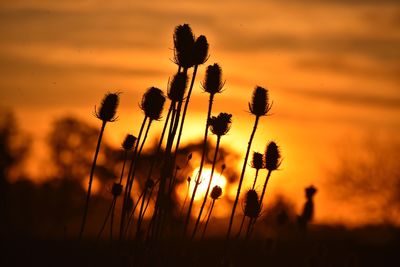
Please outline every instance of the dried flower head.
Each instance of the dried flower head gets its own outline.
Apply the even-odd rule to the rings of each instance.
[[[305,189],[306,197],[307,199],[311,199],[317,191],[317,188],[316,188],[312,185],[310,186]]]
[[[104,97],[101,104],[100,108],[98,111],[95,107],[95,116],[99,119],[105,122],[111,122],[115,121],[118,117],[115,117],[118,105],[119,105],[119,93],[107,93]]]
[[[193,61],[194,65],[199,65],[203,64],[207,61],[208,57],[208,53],[209,45],[207,39],[204,35],[200,35],[196,40],[194,44],[194,50]]]
[[[178,102],[183,100],[185,93],[187,85],[187,79],[188,81],[187,74],[182,72],[181,73],[177,73],[173,78],[169,86],[167,94],[169,99],[172,101]]]
[[[117,196],[121,195],[123,187],[122,185],[118,183],[114,183],[112,187],[112,188],[111,192],[113,196],[117,197]]]
[[[247,191],[245,199],[244,214],[246,216],[252,218],[256,218],[260,215],[261,209],[261,207],[258,199],[258,195],[256,191],[252,189],[248,191]]]
[[[146,179],[145,187],[149,189],[153,187],[154,185],[154,181],[152,179],[148,179],[147,181]]]
[[[127,134],[122,144],[122,148],[127,151],[132,150],[137,139],[136,137],[130,134]]]
[[[252,160],[251,165],[251,167],[256,169],[258,170],[262,169],[264,165],[263,158],[263,154],[257,152],[253,152]]]
[[[269,102],[268,91],[268,90],[263,88],[259,86],[257,86],[254,90],[253,92],[252,101],[253,102],[249,103],[249,108],[251,113],[257,116],[263,116],[267,114],[270,110],[272,106]]]
[[[275,142],[271,141],[267,146],[265,153],[265,168],[270,171],[272,171],[278,169],[281,163],[281,157],[279,149]]]
[[[220,186],[216,185],[217,186],[214,186],[211,192],[210,197],[214,200],[218,199],[222,194],[222,188]]]
[[[209,119],[208,123],[210,127],[211,132],[216,135],[219,136],[225,135],[230,129],[231,123],[231,119],[232,115],[230,114],[224,113],[220,113],[217,117],[213,116],[210,118]]]
[[[161,117],[162,112],[165,101],[165,97],[163,93],[160,89],[154,87],[150,87],[145,93],[142,98],[142,101],[140,105],[141,109],[144,111],[145,115],[146,116],[152,120],[159,120]]]
[[[178,25],[175,29],[173,38],[174,40],[174,51],[175,63],[184,68],[188,68],[192,67],[194,63],[193,60],[193,53],[195,38],[191,29],[187,23],[182,25]]]
[[[225,82],[222,82],[222,70],[220,66],[216,63],[208,66],[206,72],[205,78],[203,83],[202,84],[203,89],[204,87],[204,91],[209,93],[213,95],[217,93],[221,93]]]

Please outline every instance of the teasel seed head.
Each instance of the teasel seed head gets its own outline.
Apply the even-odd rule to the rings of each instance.
[[[317,191],[317,188],[316,188],[312,185],[310,186],[305,189],[306,197],[307,199],[311,199]]]
[[[195,38],[191,29],[187,23],[182,25],[178,25],[175,29],[173,38],[174,40],[174,53],[175,63],[180,66],[184,68],[188,68],[192,67],[194,63],[193,58],[193,52],[194,48]]]
[[[208,57],[209,44],[208,43],[207,39],[204,35],[200,35],[196,40],[194,44],[194,50],[193,61],[194,65],[199,65],[203,64],[207,61]]]
[[[154,185],[154,181],[151,179],[147,179],[149,180],[146,180],[145,186],[146,188],[151,189]]]
[[[253,153],[251,165],[251,167],[257,170],[263,169],[264,166],[263,155],[262,153],[254,152]]]
[[[95,115],[96,117],[104,122],[112,122],[116,120],[117,119],[116,114],[117,108],[119,104],[119,93],[107,93],[104,97],[100,106],[100,108],[98,111],[95,107]]]
[[[246,216],[251,218],[255,218],[259,217],[261,211],[261,207],[258,199],[258,195],[256,191],[252,189],[247,191],[245,199],[244,214]]]
[[[144,111],[145,115],[146,116],[152,120],[160,120],[163,109],[164,104],[166,99],[163,92],[159,89],[155,87],[150,87],[145,93],[142,98],[142,101],[140,105],[141,109]]]
[[[263,88],[263,87],[258,86],[254,89],[251,103],[249,103],[249,109],[251,113],[257,116],[265,116],[270,110],[272,106],[269,102],[268,90]]]
[[[210,197],[214,200],[218,199],[222,194],[222,188],[220,186],[216,185],[217,186],[214,186],[211,192]]]
[[[224,86],[225,82],[222,82],[222,70],[220,66],[216,63],[207,67],[204,81],[202,84],[204,91],[213,95],[219,93],[221,93]]]
[[[130,134],[127,134],[122,144],[122,148],[126,151],[132,150],[137,139],[136,137]]]
[[[167,94],[169,99],[172,101],[178,102],[183,100],[184,98],[185,93],[187,85],[187,82],[188,78],[186,73],[180,72],[182,73],[177,73],[173,78],[169,86]]]
[[[227,134],[230,129],[231,123],[231,119],[232,115],[230,114],[224,113],[220,113],[217,117],[213,116],[209,118],[208,124],[212,133],[218,136],[221,136]]]
[[[278,169],[281,163],[281,157],[279,148],[276,144],[275,142],[271,141],[267,146],[265,153],[265,167],[267,170],[272,171]]]
[[[118,183],[114,183],[112,187],[112,188],[111,192],[113,196],[117,197],[117,196],[121,195],[123,187],[122,185]]]

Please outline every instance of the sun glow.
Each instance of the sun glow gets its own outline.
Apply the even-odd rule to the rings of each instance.
[[[194,201],[199,201],[203,199],[205,195],[211,176],[211,168],[203,168],[199,186],[198,186],[195,197]],[[223,197],[226,187],[227,181],[226,177],[225,177],[215,170],[214,171],[213,177],[209,193],[210,194],[213,187],[217,185],[221,187],[222,189],[222,195]],[[192,176],[192,180],[190,186],[190,197],[193,193],[193,192],[195,185],[194,179],[198,174],[199,168],[196,168],[193,172],[191,178]]]

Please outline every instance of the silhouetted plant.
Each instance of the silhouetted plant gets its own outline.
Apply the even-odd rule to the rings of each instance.
[[[181,121],[180,125],[176,144],[175,149],[175,159],[178,152],[181,138],[183,130],[185,120],[188,107],[192,91],[196,77],[198,68],[198,66],[203,64],[207,61],[208,57],[208,51],[209,45],[205,36],[201,34],[196,40],[194,44],[193,52],[194,68],[190,85],[186,99],[184,107]]]
[[[231,238],[230,237],[232,227],[236,208],[239,199],[241,188],[243,181],[247,164],[247,162],[252,143],[257,127],[259,120],[261,116],[265,116],[270,110],[272,106],[269,102],[268,91],[258,85],[253,92],[252,100],[249,104],[249,109],[252,114],[255,115],[255,121],[248,145],[245,157],[239,182],[236,197],[233,206],[227,233],[227,239]]]
[[[260,198],[260,204],[262,204],[266,190],[266,188],[272,172],[273,171],[277,170],[281,164],[281,156],[279,148],[276,144],[275,142],[271,141],[267,146],[264,157],[265,157],[265,167],[268,171],[268,173],[265,181],[264,184]],[[255,226],[256,220],[257,219],[254,219],[251,224],[253,226],[249,225],[250,229]],[[249,233],[251,234],[251,230]]]
[[[111,191],[112,196],[113,194],[113,198],[109,209],[107,213],[103,224],[100,230],[98,235],[98,239],[100,238],[102,233],[104,230],[109,217],[111,217],[110,226],[110,240],[112,240],[113,232],[113,225],[115,214],[115,208],[117,199],[121,194],[123,189],[122,182],[124,175],[125,167],[127,159],[128,153],[128,152],[132,150],[136,141],[136,137],[130,134],[127,134],[123,142],[122,143],[122,147],[124,151],[124,159],[121,172],[120,178],[118,183],[114,182]]]
[[[251,189],[246,194],[244,210],[244,216],[245,216],[249,218],[249,222],[247,231],[246,238],[248,238],[251,230],[252,222],[258,218],[260,214],[261,210],[261,202],[259,202],[257,193],[255,190]]]
[[[201,219],[201,216],[207,200],[209,191],[210,190],[214,172],[219,147],[221,138],[223,135],[227,134],[230,129],[231,125],[231,119],[232,115],[225,113],[220,113],[217,117],[213,117],[209,118],[208,124],[210,128],[211,132],[217,136],[216,148],[214,154],[211,171],[210,178],[208,184],[202,204],[200,210],[199,214],[196,221],[194,229],[193,228],[192,238],[194,238]]]
[[[221,80],[222,70],[218,64],[214,64],[207,67],[205,79],[203,84],[203,88],[205,92],[209,93],[209,102],[206,123],[204,138],[203,142],[202,155],[198,175],[195,179],[196,181],[189,205],[188,210],[186,217],[184,229],[184,233],[186,233],[189,224],[191,212],[198,186],[198,180],[201,179],[202,172],[206,153],[207,151],[207,142],[209,121],[211,114],[212,107],[215,94],[221,93],[224,84]]]
[[[211,202],[208,214],[206,220],[204,228],[202,234],[202,239],[204,238],[207,228],[211,215],[212,211],[214,207],[215,203],[216,200],[219,199],[222,194],[222,189],[220,186],[216,185],[217,186],[214,186],[211,192],[210,197],[212,198],[212,202]]]
[[[174,60],[177,65],[181,68],[186,69],[186,70],[194,65],[193,56],[193,51],[195,40],[192,30],[188,24],[184,24],[182,25],[178,25],[175,29],[173,38],[174,40]]]
[[[117,119],[116,114],[117,109],[119,102],[119,93],[107,93],[103,99],[99,110],[95,109],[95,113],[96,117],[102,121],[102,123],[100,131],[96,149],[90,173],[88,188],[84,210],[82,221],[79,234],[79,239],[81,239],[85,228],[90,198],[91,194],[91,190],[96,163],[99,152],[101,142],[105,127],[107,122],[112,122]]]
[[[139,133],[138,139],[135,148],[134,153],[129,170],[128,174],[127,185],[125,189],[123,206],[122,207],[121,219],[120,228],[120,238],[122,238],[124,232],[124,228],[126,213],[126,202],[131,194],[134,179],[138,161],[149,131],[151,125],[154,120],[160,120],[166,98],[161,90],[154,87],[150,87],[145,93],[142,98],[140,106],[145,115]],[[145,126],[147,119],[150,119],[143,139],[140,146],[139,145],[144,126]]]
[[[299,227],[303,230],[306,230],[308,225],[311,221],[313,218],[314,212],[314,208],[313,197],[317,191],[317,189],[312,185],[304,189],[305,190],[306,202],[304,205],[302,213],[298,218],[298,223]]]

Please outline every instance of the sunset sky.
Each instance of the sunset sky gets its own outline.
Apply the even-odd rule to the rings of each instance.
[[[247,109],[254,87],[258,85],[268,88],[273,105],[271,116],[262,118],[252,146],[252,151],[264,152],[267,141],[274,140],[280,145],[284,160],[280,171],[274,172],[269,185],[267,199],[282,193],[296,204],[299,211],[304,200],[304,187],[314,184],[319,190],[316,196],[316,219],[321,222],[343,222],[349,224],[379,222],[380,213],[370,212],[349,201],[344,209],[327,178],[340,162],[341,155],[368,152],[365,143],[369,141],[396,145],[400,143],[400,4],[393,0],[362,0],[295,1],[291,0],[205,1],[85,1],[15,0],[0,2],[0,105],[12,109],[16,114],[21,128],[32,134],[35,148],[29,169],[35,179],[42,179],[46,155],[44,146],[46,135],[54,119],[67,114],[74,115],[98,127],[99,122],[93,115],[94,106],[99,104],[104,94],[109,91],[122,91],[118,121],[107,126],[105,138],[111,143],[118,146],[127,132],[137,134],[142,117],[138,104],[145,89],[153,85],[166,91],[167,80],[178,70],[173,61],[172,32],[177,24],[189,23],[196,36],[205,35],[210,43],[210,58],[206,64],[220,63],[225,81],[225,92],[216,96],[213,115],[224,112],[233,114],[232,128],[228,135],[222,138],[221,144],[244,154],[254,119]],[[202,137],[208,99],[200,86],[206,66],[200,66],[183,138],[184,143]],[[254,171],[248,167],[245,186],[250,186]],[[157,138],[162,122],[150,132],[150,138]],[[400,213],[396,219],[400,225]]]

